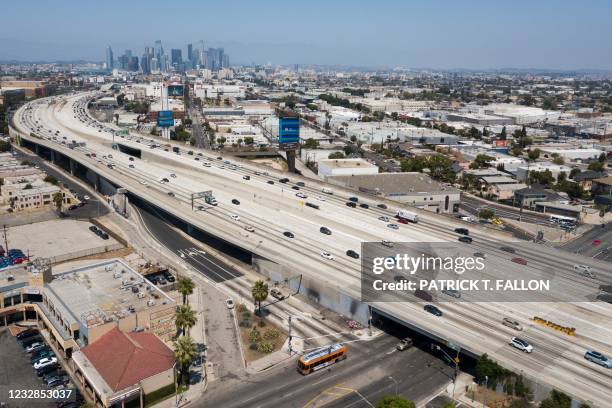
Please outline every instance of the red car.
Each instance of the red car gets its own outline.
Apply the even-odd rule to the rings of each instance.
[[[398,222],[402,224],[407,224],[409,223],[407,219],[402,218],[398,218]]]
[[[527,260],[523,259],[524,258],[519,258],[517,257],[512,259],[512,262],[523,265],[527,265]]]
[[[594,239],[596,240],[592,240],[594,241],[592,242],[594,246],[599,246],[601,243],[602,242],[598,239]]]

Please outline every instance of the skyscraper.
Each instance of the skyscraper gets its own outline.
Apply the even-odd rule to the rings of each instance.
[[[178,65],[182,63],[182,50],[180,49],[172,49],[171,52],[171,64],[174,65]]]
[[[193,46],[190,42],[188,45],[187,43],[187,57],[188,61],[192,61],[193,59]]]
[[[156,42],[155,40],[154,52],[154,56],[159,60],[161,60],[161,56],[163,55],[163,49],[161,40],[157,40]]]
[[[113,53],[111,48],[109,45],[106,50],[106,67],[108,70],[112,70],[114,67]]]

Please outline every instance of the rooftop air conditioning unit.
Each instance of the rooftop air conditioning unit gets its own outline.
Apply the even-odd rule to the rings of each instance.
[[[151,300],[153,299],[147,301],[147,306],[150,307],[154,306],[156,304],[155,300]]]
[[[145,293],[141,292],[140,291],[137,295],[138,300],[139,299],[143,299],[146,296]]]

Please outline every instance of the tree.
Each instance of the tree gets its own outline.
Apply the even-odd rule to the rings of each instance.
[[[482,135],[482,134],[478,129],[473,126],[470,129],[469,134],[470,138],[475,139],[481,139]]]
[[[344,153],[340,152],[335,152],[330,154],[329,153],[328,159],[343,159],[345,157]]]
[[[354,143],[357,141],[357,137],[355,135],[351,135],[353,136],[350,136],[350,141]]]
[[[223,146],[227,140],[224,136],[222,136],[218,138],[217,141],[221,146]]]
[[[553,158],[552,163],[559,165],[563,165],[565,162],[564,158],[560,156],[556,156],[558,157]]]
[[[581,172],[582,171],[578,168],[572,168],[572,170],[570,172],[569,177],[570,179],[574,179],[576,175],[580,174]]]
[[[58,180],[54,177],[50,175],[47,175],[44,179],[45,182],[55,185],[58,185]]]
[[[600,162],[601,161],[597,161],[589,164],[588,169],[589,170],[600,172],[602,172],[604,169],[604,163]]]
[[[567,173],[562,171],[562,172],[559,173],[557,177],[557,183],[561,183],[566,180],[567,180]]]
[[[254,138],[249,136],[246,136],[244,139],[244,143],[249,146],[253,145],[254,142]]]
[[[178,292],[182,294],[183,300],[184,305],[188,303],[187,297],[192,294],[195,287],[195,284],[191,278],[183,276],[178,278],[176,284],[176,288]]]
[[[319,142],[316,140],[312,138],[308,138],[304,143],[302,147],[306,149],[318,149],[319,147]]]
[[[486,208],[479,210],[479,218],[484,219],[491,219],[495,216],[495,212],[492,209]]]
[[[538,149],[533,149],[528,152],[528,157],[530,161],[534,161],[538,159],[540,157],[541,151]]]
[[[261,302],[265,300],[268,296],[269,290],[267,283],[261,280],[257,280],[254,284],[251,291],[254,300],[258,305],[258,313],[261,313]]]
[[[470,169],[477,169],[486,168],[490,167],[490,162],[494,160],[495,158],[491,156],[489,156],[485,154],[478,154],[471,164],[470,165]]]
[[[191,337],[187,336],[180,336],[174,343],[174,352],[180,371],[180,377],[183,379],[188,379],[188,376],[184,375],[188,373],[191,363],[197,354],[197,348],[195,343]]]
[[[0,152],[5,153],[3,152],[7,152],[11,150],[11,143],[7,141],[1,140],[0,141]]]
[[[553,389],[550,393],[548,397],[541,402],[539,408],[571,408],[571,403],[572,399],[564,393]]]
[[[62,206],[64,198],[62,192],[57,192],[52,195],[52,199],[56,207],[61,214],[62,211]]]
[[[190,329],[195,325],[197,321],[197,317],[195,311],[188,305],[183,304],[177,307],[175,318],[175,323],[177,330],[181,331],[183,335],[188,334]]]
[[[33,188],[33,186],[29,183],[27,183],[24,188],[24,190],[34,189]]]
[[[607,159],[607,154],[604,152],[603,152],[599,155],[598,160],[599,162],[604,163]]]
[[[502,140],[506,140],[507,138],[507,133],[506,128],[504,125],[499,136],[499,139]]]
[[[411,401],[399,396],[385,396],[376,404],[376,408],[416,408],[416,405]]]

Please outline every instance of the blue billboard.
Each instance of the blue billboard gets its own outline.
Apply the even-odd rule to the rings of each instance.
[[[299,118],[295,117],[279,117],[279,128],[278,137],[279,145],[281,149],[286,150],[296,149],[299,143],[299,128],[300,122]]]
[[[157,126],[160,127],[170,127],[174,125],[173,111],[159,111],[157,119]]]
[[[182,85],[168,85],[168,96],[171,97],[182,97],[184,94],[184,86]]]

